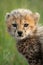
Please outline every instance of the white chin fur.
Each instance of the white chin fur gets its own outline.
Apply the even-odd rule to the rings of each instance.
[[[23,37],[16,37],[16,40],[21,40],[25,38],[25,36]]]

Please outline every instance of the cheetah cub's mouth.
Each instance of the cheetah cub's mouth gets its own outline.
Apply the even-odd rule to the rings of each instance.
[[[14,37],[19,40],[23,39],[29,36],[34,34],[34,33],[37,28],[36,24],[37,24],[38,19],[39,21],[39,14],[37,13],[33,13],[32,11],[25,9],[16,9],[18,10],[11,11],[11,12],[6,14],[6,20],[8,32]]]

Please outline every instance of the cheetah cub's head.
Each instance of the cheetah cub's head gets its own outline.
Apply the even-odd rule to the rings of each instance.
[[[12,36],[19,40],[23,39],[32,35],[33,35],[37,27],[37,21],[38,21],[40,16],[39,13],[33,13],[29,10],[23,9],[18,9],[13,11],[12,10],[9,14],[8,12],[5,17],[8,31]]]

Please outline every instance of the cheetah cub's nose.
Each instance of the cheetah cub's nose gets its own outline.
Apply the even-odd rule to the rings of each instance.
[[[19,31],[17,32],[19,36],[22,36],[23,31],[22,33],[22,31]]]

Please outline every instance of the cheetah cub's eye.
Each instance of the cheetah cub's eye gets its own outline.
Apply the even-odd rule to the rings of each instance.
[[[29,24],[25,23],[24,26],[24,27],[28,27]]]
[[[17,27],[17,24],[13,24],[12,23],[13,27]]]

